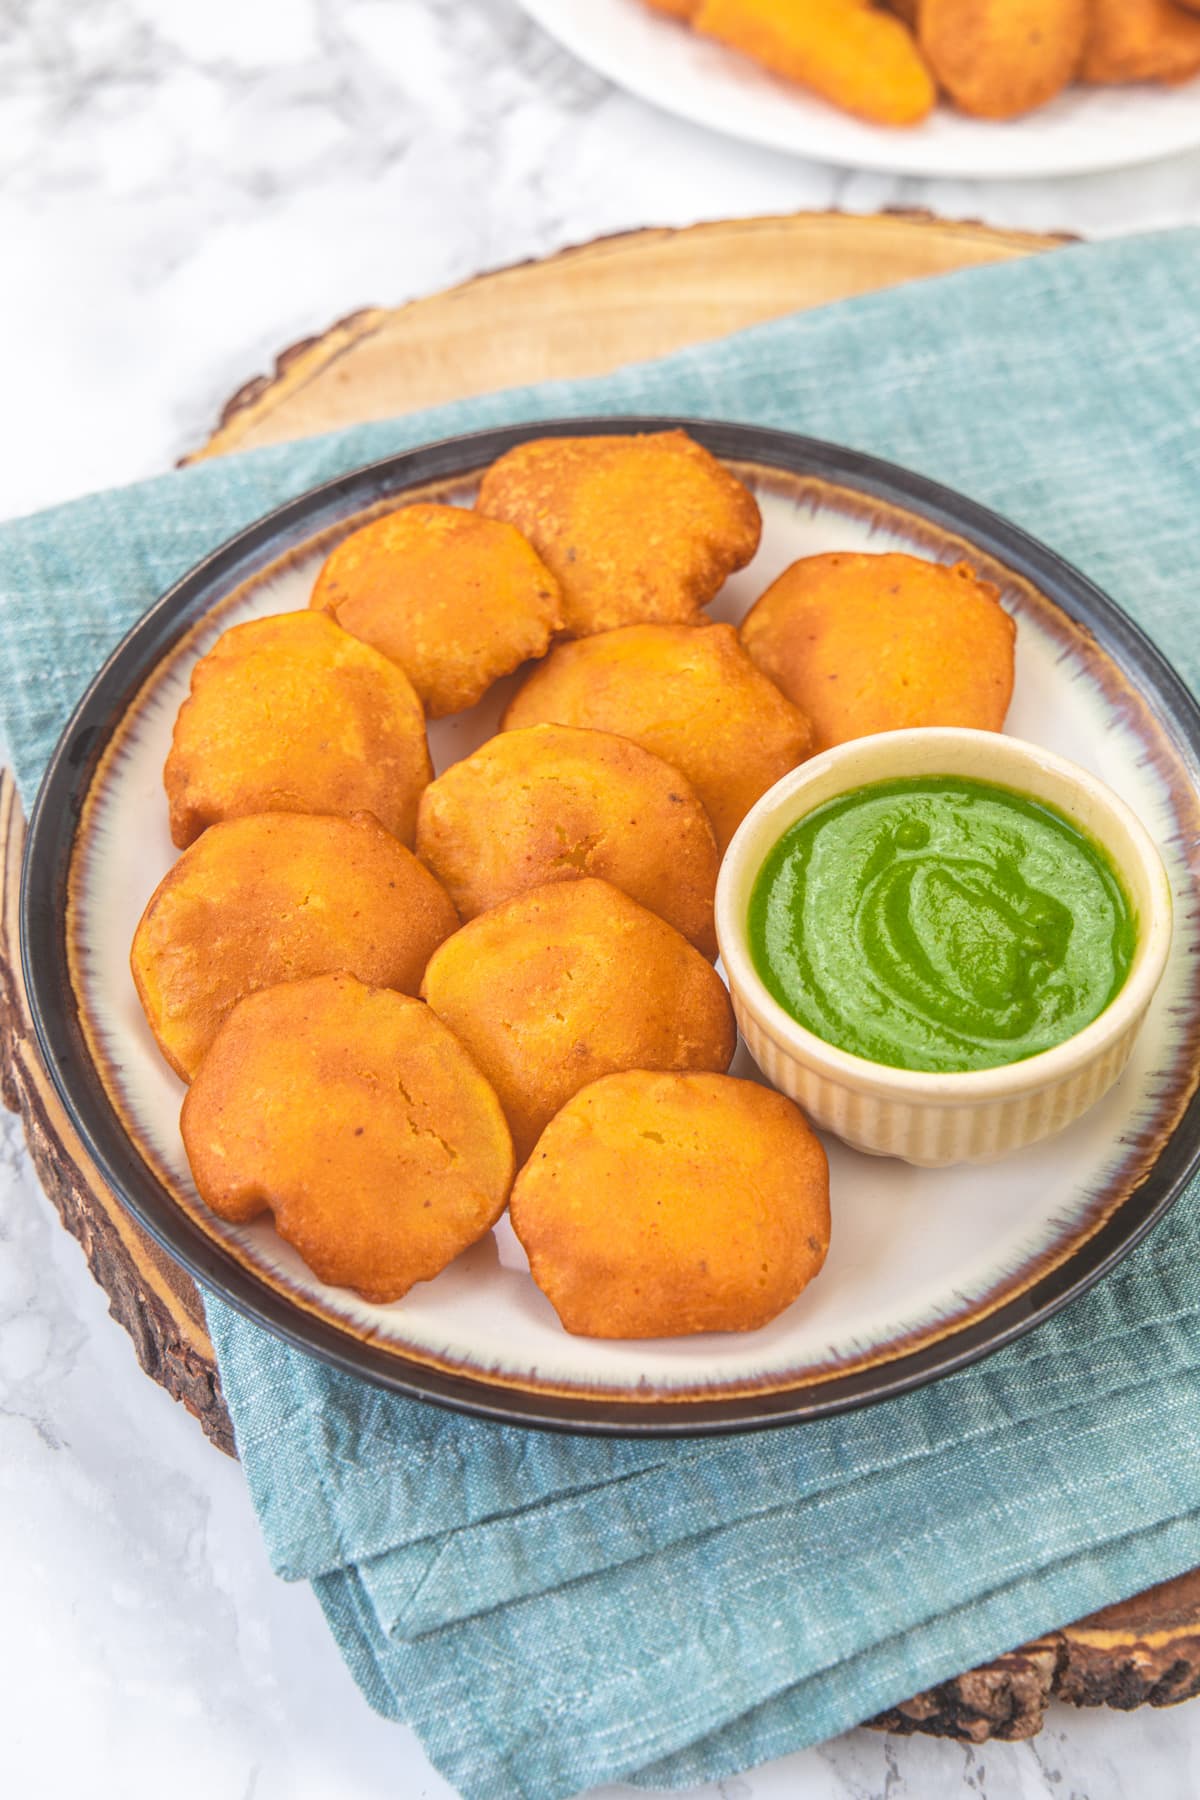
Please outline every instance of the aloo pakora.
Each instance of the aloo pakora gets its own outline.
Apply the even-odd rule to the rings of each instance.
[[[580,637],[641,621],[696,622],[730,573],[750,562],[758,546],[762,521],[753,495],[714,456],[680,430],[640,435],[545,438],[521,444],[499,458],[483,476],[475,507],[485,516],[508,521],[526,536],[561,584],[568,633]]]
[[[1169,0],[1092,0],[1089,26],[1079,74],[1083,82],[1102,85],[1155,81],[1171,84],[1186,81],[1200,71],[1200,20],[1190,16]]]
[[[899,553],[876,555],[838,552],[801,559],[784,571],[747,614],[740,629],[741,643],[752,660],[812,722],[816,750],[871,733],[916,726],[961,726],[1000,730],[1011,698],[1014,674],[1015,625],[998,601],[997,590],[964,563],[949,567]]]
[[[439,881],[372,816],[337,817],[274,812],[215,823],[183,853],[156,889],[137,928],[131,954],[132,975],[149,1024],[167,1063],[186,1081],[193,1077],[214,1036],[237,1001],[259,988],[328,972],[346,971],[367,984],[416,994],[430,954],[458,925],[457,913]]]
[[[808,718],[749,660],[730,625],[684,626],[645,623],[558,646],[530,676],[508,707],[503,723],[506,730],[542,723],[556,723],[612,732],[628,738],[674,766],[690,781],[708,814],[722,852],[747,811],[769,787],[809,754],[812,734]]]
[[[348,632],[376,648],[404,670],[432,719],[474,706],[493,683],[528,659],[542,656],[564,621],[559,583],[515,527],[454,505],[413,504],[379,519],[351,534],[334,550],[319,573],[309,606],[328,613]]]
[[[228,818],[275,811],[328,814],[373,813],[402,843],[413,844],[418,798],[432,775],[421,703],[402,669],[323,615],[310,610],[258,619],[227,629],[193,668],[190,694],[180,709],[164,771],[173,843],[184,849],[212,824]]]
[[[238,1003],[221,1027],[185,1099],[180,1121],[185,1147],[200,1196],[220,1218],[244,1224],[270,1211],[278,1231],[323,1282],[353,1289],[371,1302],[397,1301],[417,1282],[431,1279],[494,1225],[504,1208],[513,1173],[512,1143],[498,1100],[470,1057],[446,1027],[418,1000],[337,973],[262,989]]]
[[[799,83],[839,107],[873,123],[894,126],[913,126],[928,116],[936,102],[936,87],[910,31],[901,20],[878,10],[866,0],[827,0],[816,6],[809,0],[703,0],[691,17],[695,29],[734,48],[781,77]]]
[[[546,1124],[572,1094],[605,1073],[630,1068],[725,1070],[733,1055],[737,1034],[727,989],[707,960],[672,927],[605,881],[586,878],[530,890],[473,919],[432,955],[421,987],[424,999],[468,1049],[497,1093],[511,1129],[519,1161],[527,1155]]]
[[[1000,120],[1016,117],[1046,104],[1072,81],[1082,58],[1092,0],[920,0],[918,41],[935,77],[961,110],[976,117]]]
[[[634,1072],[610,1074],[577,1093],[548,1124],[513,1187],[510,1216],[535,1278],[569,1333],[602,1338],[645,1338],[759,1329],[791,1304],[823,1266],[830,1239],[829,1185],[826,1155],[796,1105],[770,1088],[718,1074]]]
[[[461,916],[467,920],[534,886],[586,876],[603,878],[672,925],[708,957],[716,957],[713,898],[719,861],[713,830],[698,797],[679,771],[629,740],[609,733],[555,725],[541,725],[500,734],[438,777],[421,795],[416,840],[418,854],[443,882]]]

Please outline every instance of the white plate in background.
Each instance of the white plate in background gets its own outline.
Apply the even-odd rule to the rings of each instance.
[[[580,60],[621,87],[667,111],[734,137],[824,162],[910,175],[999,179],[1053,177],[1130,166],[1200,147],[1200,78],[1175,89],[1154,84],[1114,88],[1071,87],[1050,104],[1015,121],[994,122],[972,119],[942,104],[923,125],[902,129],[873,127],[768,74],[740,55],[634,0],[518,0],[527,13]]]

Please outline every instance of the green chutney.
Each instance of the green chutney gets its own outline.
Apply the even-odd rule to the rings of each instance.
[[[830,1044],[871,1061],[910,1070],[963,1073],[1023,1060],[1071,1037],[1099,1015],[1123,986],[1136,946],[1135,920],[1130,902],[1105,852],[1055,808],[997,785],[954,777],[913,777],[870,784],[824,804],[788,830],[768,855],[751,894],[748,922],[752,959],[767,989],[793,1018]]]

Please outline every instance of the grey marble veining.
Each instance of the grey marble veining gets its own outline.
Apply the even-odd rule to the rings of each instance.
[[[1130,172],[1042,184],[926,182],[820,167],[709,135],[627,97],[577,64],[504,0],[0,0],[0,339],[6,350],[0,517],[161,470],[207,435],[224,400],[288,343],[367,303],[394,304],[491,268],[624,228],[793,209],[914,207],[1007,225],[1102,234],[1200,219],[1200,155]],[[181,1800],[452,1800],[410,1734],[371,1715],[341,1665],[311,1595],[270,1576],[240,1474],[138,1370],[131,1348],[38,1189],[15,1120],[0,1119],[0,1634],[0,1791],[33,1800],[90,1792],[102,1800],[167,1792]],[[1200,1794],[1200,1706],[1123,1717],[1058,1709],[1032,1744],[971,1746],[860,1733],[696,1793],[694,1800],[1185,1800]]]

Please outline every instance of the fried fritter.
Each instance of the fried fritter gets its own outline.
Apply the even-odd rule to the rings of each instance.
[[[770,1088],[718,1074],[662,1074],[636,1072],[609,1075],[576,1094],[547,1126],[512,1188],[511,1222],[529,1257],[531,1273],[569,1333],[604,1338],[666,1337],[708,1331],[748,1331],[762,1327],[794,1301],[824,1263],[830,1236],[828,1168],[824,1150],[795,1105]]]
[[[330,613],[340,626],[383,653],[404,670],[433,719],[473,707],[495,681],[528,660],[545,654],[552,635],[564,625],[560,585],[517,529],[460,507],[416,503],[377,520],[350,535],[331,554],[318,576],[309,606]]]
[[[758,546],[762,523],[754,496],[721,463],[681,430],[655,434],[549,438],[522,443],[498,459],[483,476],[476,504],[479,513],[507,521],[522,531],[561,583],[569,633],[579,637],[640,621],[696,622],[730,573],[750,562]]]
[[[371,816],[337,817],[275,812],[216,823],[189,847],[160,882],[137,927],[130,958],[133,978],[148,1021],[165,1059],[182,1078],[191,1080],[215,1034],[237,1001],[264,986],[342,970],[373,986],[394,988],[415,996],[430,953],[459,926],[454,906],[435,876]]]
[[[696,29],[737,49],[776,74],[800,84],[842,108],[870,122],[890,126],[911,126],[926,118],[936,102],[936,87],[908,28],[898,19],[875,9],[867,0],[825,0],[818,6],[810,0],[702,0],[692,20]]]
[[[424,791],[418,815],[417,851],[444,883],[464,920],[532,887],[591,875],[604,879],[671,924],[710,958],[717,954],[712,905],[719,859],[709,819],[689,783],[677,770],[629,740],[608,733],[554,725],[541,725],[495,736],[471,756],[451,766]]]
[[[741,643],[754,662],[812,721],[816,750],[871,733],[914,726],[951,725],[1000,730],[1012,696],[1015,626],[998,601],[996,590],[964,563],[949,567],[899,553],[876,555],[838,552],[801,559],[785,570],[748,613],[741,626]]]
[[[713,968],[678,932],[607,882],[586,878],[532,889],[473,919],[432,955],[421,987],[424,999],[465,1045],[498,1094],[510,1126],[519,1161],[528,1154],[542,1129],[570,1096],[602,1075],[628,1068],[725,1070],[737,1038],[728,992]]]
[[[1001,120],[1019,116],[1047,103],[1073,79],[1083,53],[1091,0],[920,0],[919,45],[938,81],[962,111],[977,117]]]
[[[716,624],[700,628],[657,624],[632,626],[557,647],[531,675],[507,709],[503,723],[506,730],[550,721],[624,735],[678,768],[691,783],[709,815],[722,852],[745,814],[766,789],[807,756],[812,742],[809,721],[748,659],[730,625]]]
[[[217,820],[272,811],[336,814],[370,811],[403,842],[412,845],[419,796],[432,775],[420,702],[402,669],[321,614],[299,611],[251,621],[226,630],[193,668],[190,695],[180,709],[164,771],[173,842],[183,849]]]
[[[514,1170],[510,1135],[494,1092],[451,1032],[420,1001],[337,974],[267,987],[241,1001],[221,1027],[185,1099],[180,1122],[184,1144],[200,1196],[221,1219],[243,1224],[270,1210],[280,1236],[293,1245],[321,1281],[353,1289],[372,1302],[396,1301],[417,1282],[431,1279],[494,1225],[503,1210]]]
[[[1090,22],[1079,78],[1086,83],[1106,85],[1148,81],[1183,82],[1200,71],[1200,20],[1189,16],[1168,0],[1092,0]]]

